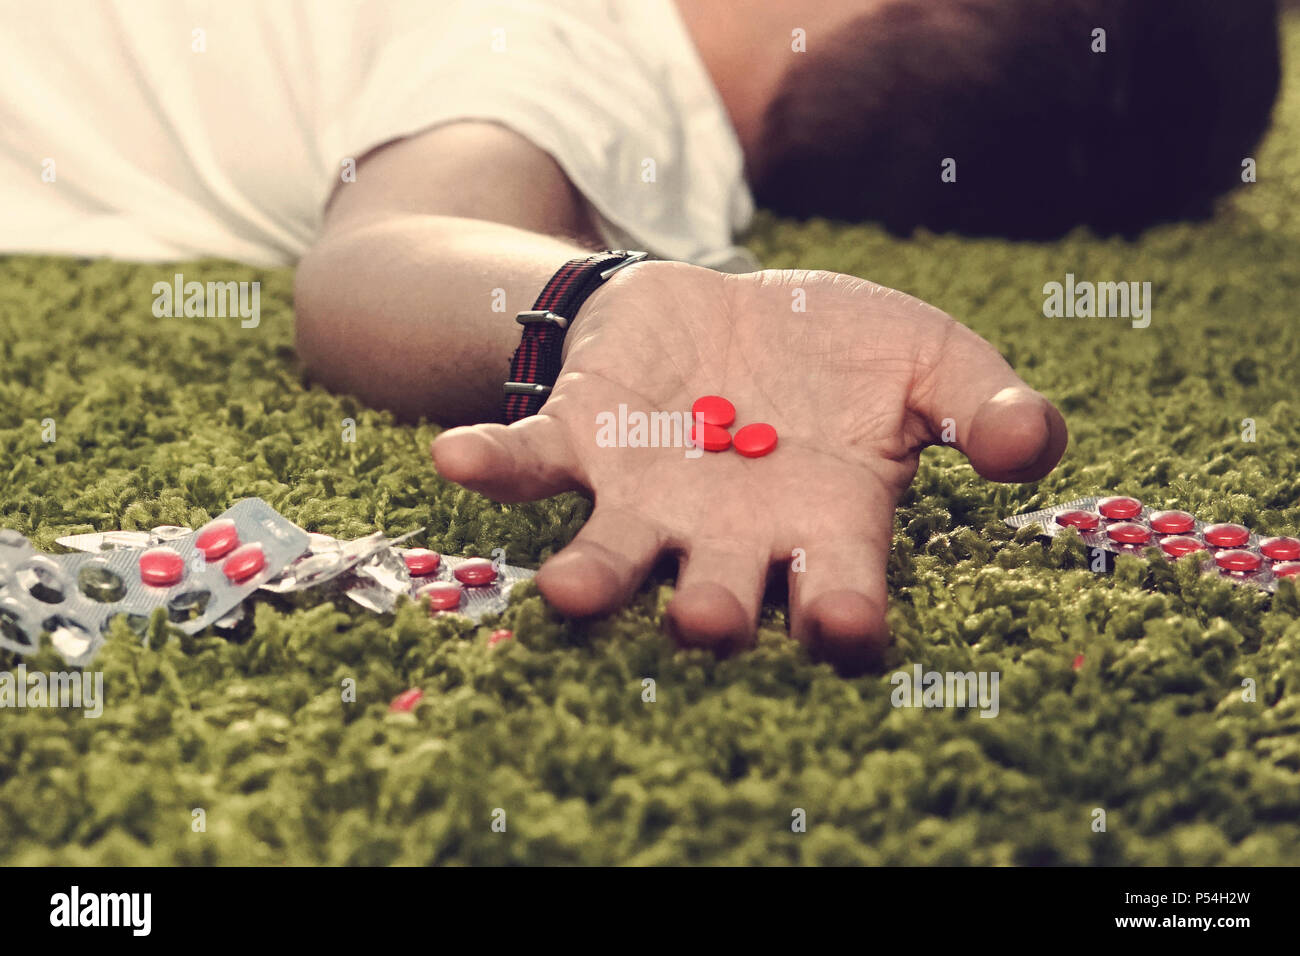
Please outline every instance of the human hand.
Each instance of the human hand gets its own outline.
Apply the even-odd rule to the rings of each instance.
[[[586,301],[568,332],[562,373],[541,413],[510,426],[487,424],[451,429],[434,441],[433,456],[440,474],[500,501],[532,500],[579,488],[595,496],[594,513],[571,544],[544,564],[536,580],[546,599],[572,617],[608,613],[632,597],[663,552],[680,556],[679,576],[665,625],[680,644],[730,651],[752,642],[769,571],[801,549],[803,570],[788,573],[792,635],[848,673],[871,667],[888,642],[886,571],[895,505],[916,472],[920,450],[941,442],[959,447],[983,477],[1008,482],[1034,481],[1054,468],[1068,441],[1060,412],[1025,384],[990,345],[944,313],[910,296],[849,276],[825,272],[767,271],[736,276],[674,262],[645,262],[620,271]],[[780,435],[774,453],[752,460],[731,451],[688,457],[681,448],[601,447],[596,440],[600,413],[674,411],[688,415],[696,397],[724,395],[737,407],[737,423],[768,422]],[[793,310],[795,290],[802,290],[806,311]]]

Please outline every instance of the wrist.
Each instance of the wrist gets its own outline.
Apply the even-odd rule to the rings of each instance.
[[[504,385],[503,419],[508,424],[537,413],[549,398],[554,384],[558,379],[567,352],[568,332],[576,316],[589,299],[603,288],[621,270],[646,258],[646,252],[611,250],[571,260],[559,269],[546,284],[531,309],[518,314],[515,320],[524,327],[519,346],[511,361],[510,377]]]
[[[590,328],[591,318],[601,311],[608,308],[611,301],[616,301],[625,294],[629,283],[634,282],[634,277],[638,272],[656,263],[644,260],[622,267],[588,296],[570,319],[561,350],[561,364],[565,362],[574,344],[583,333],[583,328]]]

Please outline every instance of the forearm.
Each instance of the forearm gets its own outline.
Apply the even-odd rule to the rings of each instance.
[[[391,410],[407,421],[422,415],[447,425],[493,420],[499,411],[510,358],[521,336],[515,314],[530,307],[548,279],[565,261],[590,251],[575,243],[494,222],[440,215],[391,214],[324,237],[300,262],[295,282],[298,351],[311,379],[330,389],[354,394],[369,404]]]

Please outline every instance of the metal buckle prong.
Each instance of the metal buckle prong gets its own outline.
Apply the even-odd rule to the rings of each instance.
[[[507,395],[521,395],[541,397],[548,396],[552,390],[551,386],[537,383],[505,382],[503,392]]]
[[[606,281],[616,272],[628,266],[644,260],[648,258],[648,253],[643,251],[639,251],[632,253],[625,259],[600,273],[601,280]]]
[[[518,313],[515,320],[522,325],[545,322],[554,324],[561,329],[567,329],[569,320],[548,310],[531,310]]]

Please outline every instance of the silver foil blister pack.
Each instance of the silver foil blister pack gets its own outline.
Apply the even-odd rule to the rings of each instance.
[[[475,621],[505,608],[514,584],[534,576],[534,571],[509,565],[501,561],[439,554],[436,569],[424,574],[412,573],[412,569],[421,570],[420,563],[410,559],[413,554],[432,554],[421,549],[393,548],[375,555],[357,568],[355,574],[345,587],[347,596],[360,605],[378,613],[391,612],[402,595],[416,602],[428,596],[432,614],[458,614]],[[453,604],[451,597],[454,593],[457,599]],[[480,573],[468,573],[470,568]]]
[[[155,608],[166,607],[170,622],[191,634],[211,625],[220,632],[235,630],[247,617],[246,602],[257,590],[286,595],[309,590],[330,596],[342,595],[373,613],[391,613],[402,596],[418,602],[427,595],[433,615],[455,614],[476,621],[505,609],[512,586],[535,572],[493,560],[437,554],[428,550],[395,547],[418,532],[388,539],[381,531],[350,541],[301,530],[260,499],[245,499],[200,529],[166,525],[146,531],[126,530],[67,535],[56,542],[80,553],[52,556],[35,550],[23,536],[0,528],[0,647],[26,654],[36,651],[42,631],[70,664],[81,666],[93,658],[111,619],[122,614],[140,632]],[[227,574],[226,560],[247,545],[255,545],[262,559],[255,573]],[[175,581],[156,581],[159,551]]]
[[[1206,522],[1185,511],[1152,509],[1131,496],[1091,496],[1062,503],[1049,508],[1006,518],[1004,522],[1015,528],[1034,527],[1041,536],[1051,539],[1073,529],[1091,553],[1101,558],[1106,572],[1113,569],[1115,557],[1120,554],[1143,556],[1154,553],[1168,561],[1195,561],[1204,573],[1214,575],[1237,585],[1254,586],[1271,593],[1281,579],[1300,575],[1300,539],[1288,536],[1261,536],[1240,524]]]
[[[309,535],[308,549],[278,576],[265,584],[262,589],[277,593],[289,593],[325,585],[353,571],[357,566],[386,551],[394,545],[411,537],[415,532],[390,540],[380,531],[359,539],[346,541],[315,533]]]
[[[0,539],[0,647],[26,654],[35,650],[42,631],[50,633],[51,641],[70,664],[83,664],[95,654],[112,619],[122,614],[140,624],[158,608],[166,608],[170,620],[182,630],[192,634],[230,615],[252,593],[283,570],[308,547],[308,535],[259,499],[243,499],[197,532],[178,528],[156,529],[145,538],[138,532],[114,532],[105,537],[97,551],[52,556],[35,550],[26,539],[10,531]]]

